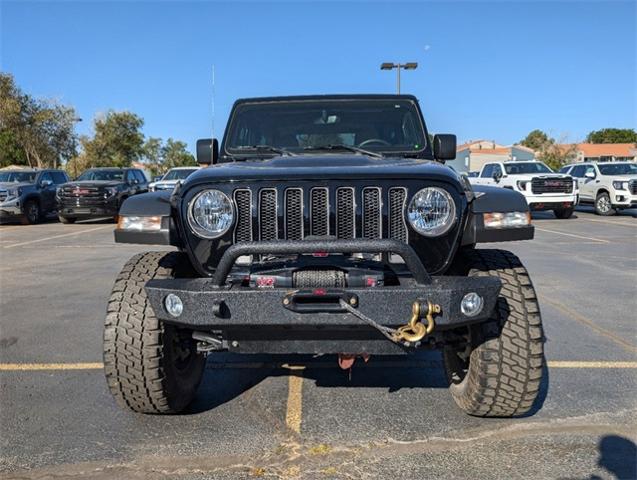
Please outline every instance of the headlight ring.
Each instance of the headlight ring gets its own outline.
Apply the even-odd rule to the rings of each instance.
[[[407,213],[407,217],[410,224],[415,231],[426,237],[438,237],[448,232],[456,222],[456,205],[451,195],[447,190],[437,187],[427,187],[418,191],[412,198],[408,206]]]
[[[234,222],[234,204],[227,195],[219,190],[213,189],[208,189],[200,192],[190,201],[188,208],[188,223],[193,232],[199,237],[207,239],[215,239],[220,237],[226,233],[232,226]]]

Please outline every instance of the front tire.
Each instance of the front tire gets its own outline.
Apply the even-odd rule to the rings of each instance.
[[[488,322],[467,328],[458,332],[465,340],[461,345],[444,347],[443,357],[451,394],[458,406],[470,415],[485,417],[507,417],[523,415],[531,409],[540,389],[544,366],[543,333],[540,311],[535,291],[526,269],[514,254],[500,250],[472,250],[461,253],[460,267],[467,276],[491,276],[499,278],[503,284],[493,315]]]
[[[602,216],[609,216],[614,214],[615,212],[612,206],[609,194],[605,192],[602,192],[597,195],[595,202],[595,213]]]
[[[116,279],[108,306],[104,332],[104,366],[108,387],[119,404],[139,413],[178,413],[187,407],[193,399],[202,377],[206,358],[196,351],[196,344],[188,330],[183,330],[158,320],[148,302],[144,287],[149,280],[159,278],[172,278],[185,275],[177,269],[190,264],[185,254],[178,252],[148,252],[134,256],[128,261]]]
[[[39,223],[41,219],[41,213],[39,203],[35,200],[28,200],[24,206],[24,211],[25,219],[26,223],[31,225]]]
[[[573,213],[574,209],[572,208],[567,208],[563,209],[558,209],[554,210],[554,213],[557,219],[567,219],[571,217]]]

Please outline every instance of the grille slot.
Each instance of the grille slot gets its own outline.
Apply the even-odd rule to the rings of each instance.
[[[381,199],[381,193],[380,188],[374,187],[367,187],[363,189],[363,202],[362,206],[363,210],[363,220],[362,237],[368,239],[377,239],[382,237],[382,214],[381,210],[382,206]]]
[[[277,199],[277,194],[276,189],[271,189],[262,189],[259,193],[259,231],[260,239],[265,241],[270,240],[275,240],[278,238]]]
[[[311,205],[310,216],[310,235],[323,236],[329,235],[329,210],[328,189],[322,187],[320,188],[313,188],[310,192],[310,201]]]
[[[405,223],[404,212],[407,194],[406,189],[397,187],[389,189],[389,235],[390,239],[398,240],[407,243],[408,239],[407,227]]]
[[[3,189],[1,190],[0,191],[0,202],[3,202],[8,196],[8,191]]]
[[[536,178],[538,177],[532,179],[531,185],[533,194],[556,193],[572,193],[573,189],[573,181],[569,178]]]
[[[336,236],[340,239],[350,239],[355,238],[356,232],[354,189],[350,187],[341,187],[336,190]]]
[[[629,182],[629,189],[632,195],[637,195],[637,180],[633,180]]]
[[[234,196],[237,213],[237,222],[235,228],[235,242],[253,241],[253,239],[251,206],[252,207],[251,191],[247,189],[239,189],[234,191]]]
[[[285,235],[288,240],[299,240],[303,239],[304,233],[303,206],[303,191],[299,188],[290,188],[285,191]]]

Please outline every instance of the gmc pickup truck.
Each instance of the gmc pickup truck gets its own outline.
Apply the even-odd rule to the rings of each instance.
[[[576,183],[571,176],[555,173],[543,163],[538,161],[512,161],[508,162],[494,162],[485,164],[477,177],[468,178],[473,185],[484,185],[495,186],[516,191],[524,195],[531,211],[553,210],[556,217],[562,219],[570,218],[578,199]]]

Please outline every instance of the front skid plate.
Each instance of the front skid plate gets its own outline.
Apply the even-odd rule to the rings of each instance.
[[[292,289],[258,289],[241,287],[225,288],[216,288],[210,279],[172,279],[152,280],[147,283],[146,289],[152,308],[159,319],[192,328],[206,329],[270,327],[311,327],[368,326],[360,320],[347,312],[316,312],[300,313],[285,308],[283,301]],[[410,319],[413,302],[417,300],[439,304],[442,312],[435,316],[436,329],[450,328],[487,319],[493,310],[501,287],[500,279],[490,277],[434,277],[431,284],[410,286],[357,288],[346,288],[340,290],[357,298],[357,308],[364,314],[384,325],[394,327],[404,325]],[[484,300],[484,307],[476,317],[468,317],[460,311],[460,301],[468,292],[477,292]],[[178,317],[171,316],[165,309],[164,300],[171,293],[179,296],[183,303],[183,313]]]

